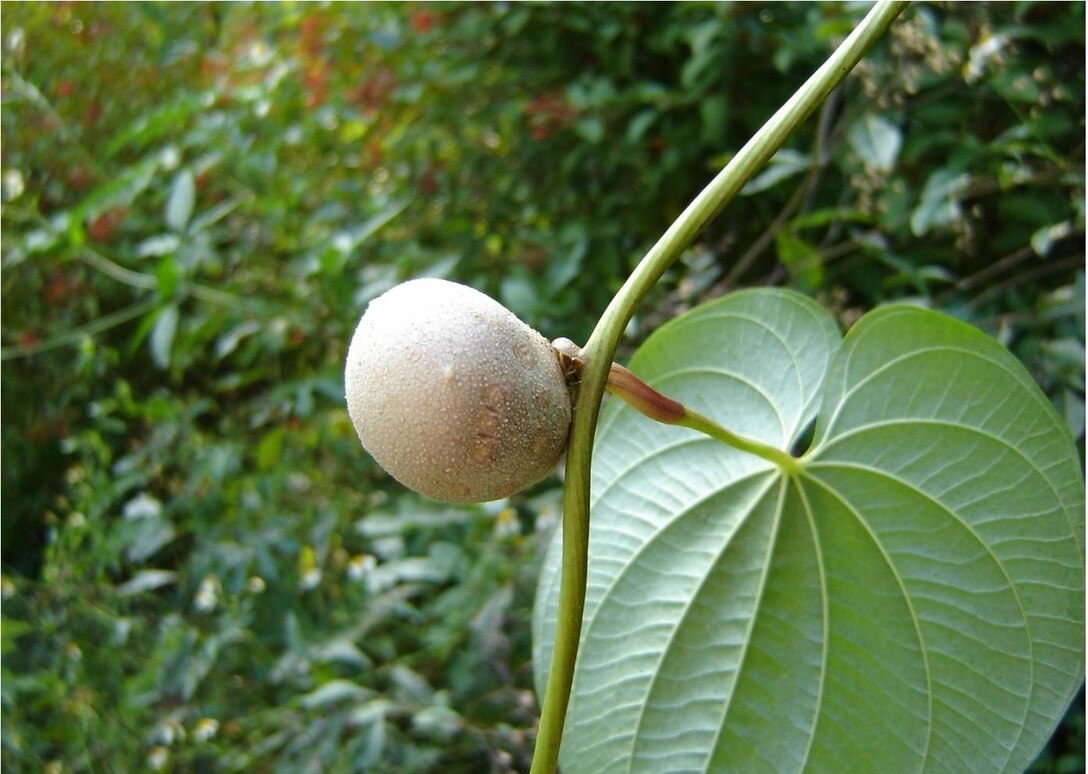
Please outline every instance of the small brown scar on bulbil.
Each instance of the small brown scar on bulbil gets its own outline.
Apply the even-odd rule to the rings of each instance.
[[[534,434],[531,444],[531,450],[534,455],[540,455],[546,452],[551,442],[548,429],[540,426]]]
[[[483,391],[481,408],[477,416],[477,423],[474,442],[470,455],[473,461],[479,464],[485,464],[493,462],[496,455],[497,437],[503,418],[503,390],[496,385],[490,385]]]
[[[533,353],[531,347],[527,342],[519,341],[514,344],[514,354],[521,365],[527,368],[533,368],[534,362]]]

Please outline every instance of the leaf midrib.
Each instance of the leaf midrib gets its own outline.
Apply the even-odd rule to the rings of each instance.
[[[920,763],[917,772],[925,771],[925,763],[928,758],[934,730],[933,723],[933,700],[932,673],[927,649],[921,629],[920,620],[914,608],[913,601],[908,593],[901,575],[882,543],[865,520],[849,501],[831,486],[815,477],[803,467],[799,472],[796,480],[799,491],[804,492],[800,479],[805,479],[824,490],[841,504],[845,510],[853,515],[861,527],[869,536],[872,543],[876,546],[899,588],[910,615],[917,639],[926,678],[927,720],[926,747],[919,759]],[[810,733],[814,740],[819,723],[818,715]],[[822,706],[822,698],[825,684],[821,675],[819,705]],[[825,660],[828,649],[828,643],[825,639],[824,646]],[[826,597],[827,589],[826,579],[822,591]],[[802,495],[809,513],[807,496]],[[813,531],[818,535],[818,529],[813,522]],[[809,754],[812,748],[810,739]]]

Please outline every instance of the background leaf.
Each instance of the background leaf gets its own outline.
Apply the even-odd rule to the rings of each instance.
[[[764,170],[757,175],[743,187],[740,194],[748,196],[767,190],[784,180],[811,169],[813,160],[808,155],[789,148],[783,148],[772,157]]]
[[[190,169],[182,169],[175,178],[166,204],[165,215],[165,221],[168,227],[175,231],[183,231],[187,225],[192,214],[195,202],[195,179]]]
[[[889,172],[894,166],[902,144],[902,135],[898,128],[888,119],[876,114],[866,114],[851,126],[849,137],[850,145],[868,167],[881,172]]]
[[[911,215],[911,231],[916,236],[923,236],[933,228],[951,225],[961,215],[960,200],[970,180],[969,176],[944,168],[933,173],[927,181],[919,202]]]
[[[595,453],[588,589],[583,637],[563,749],[565,771],[839,771],[844,763],[865,771],[1021,771],[1041,749],[1083,680],[1084,591],[1083,488],[1078,459],[1064,424],[1017,361],[988,336],[950,318],[917,307],[887,307],[862,318],[833,356],[837,337],[829,316],[789,293],[741,293],[696,309],[651,336],[630,365],[655,387],[744,434],[787,448],[798,442],[820,395],[817,437],[795,477],[692,432],[657,426],[624,406],[610,405],[601,425]],[[534,621],[538,689],[543,685],[554,617],[557,563],[553,555],[546,563]]]
[[[159,368],[164,370],[169,368],[171,360],[171,352],[176,334],[179,317],[179,310],[176,304],[170,304],[163,308],[157,317],[151,331],[149,339],[150,351],[154,362]]]

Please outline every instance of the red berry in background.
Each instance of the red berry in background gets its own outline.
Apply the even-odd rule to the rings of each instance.
[[[416,33],[423,34],[427,33],[434,27],[436,20],[435,15],[427,11],[415,11],[410,18],[410,22],[413,29]]]
[[[109,242],[115,229],[127,217],[127,208],[117,207],[106,211],[99,215],[89,224],[87,231],[92,240],[102,243]]]
[[[70,280],[61,270],[57,269],[52,272],[43,292],[43,298],[49,305],[55,305],[71,297],[83,294],[87,287],[81,282]]]
[[[537,140],[545,140],[554,133],[568,128],[578,116],[578,110],[566,100],[565,95],[558,93],[540,95],[529,102],[524,109],[524,113],[528,121],[532,137]]]
[[[428,167],[422,174],[419,181],[420,192],[425,196],[429,197],[435,195],[439,189],[439,185],[434,167]]]
[[[94,176],[90,170],[84,165],[78,165],[69,170],[68,176],[68,184],[72,189],[79,190],[84,189],[94,182]]]
[[[324,48],[324,21],[319,15],[311,14],[303,19],[300,26],[300,48],[311,58],[316,58],[320,56]]]
[[[103,108],[101,103],[96,100],[92,100],[87,106],[82,117],[82,122],[84,126],[90,126],[98,122],[103,113]]]
[[[377,140],[369,140],[366,145],[366,154],[367,162],[371,168],[376,168],[382,165],[384,157],[384,153],[381,143]]]
[[[305,93],[304,104],[311,108],[320,106],[325,102],[327,94],[327,77],[326,66],[324,62],[317,62],[308,68],[304,80]]]

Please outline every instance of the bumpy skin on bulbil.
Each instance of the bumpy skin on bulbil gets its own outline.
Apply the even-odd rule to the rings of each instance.
[[[491,298],[469,287],[443,280],[420,278],[397,286],[371,302],[353,336],[346,363],[346,392],[349,413],[363,446],[387,472],[407,487],[433,498],[456,502],[482,502],[505,497],[540,480],[553,469],[565,448],[570,421],[570,396],[554,350],[544,338]]]

